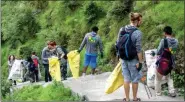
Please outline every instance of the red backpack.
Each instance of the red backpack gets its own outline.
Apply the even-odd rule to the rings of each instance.
[[[173,69],[175,64],[173,56],[169,49],[167,40],[165,37],[164,42],[164,48],[162,52],[162,53],[157,60],[156,64],[157,66],[157,70],[160,74],[165,76],[169,74],[170,72],[171,74],[172,69]]]
[[[35,67],[38,67],[38,62],[37,58],[34,58],[33,60]]]

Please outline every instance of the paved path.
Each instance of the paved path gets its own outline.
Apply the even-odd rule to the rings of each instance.
[[[91,101],[117,101],[115,100],[121,101],[125,96],[123,87],[121,87],[117,90],[111,94],[106,95],[104,91],[105,89],[106,80],[111,73],[109,72],[94,76],[88,75],[84,77],[85,78],[81,77],[78,79],[69,78],[68,80],[64,81],[63,82],[66,87],[70,87],[74,92],[80,94],[81,96],[86,95],[90,102]],[[179,97],[173,98],[166,96],[155,97],[154,90],[152,89],[150,89],[153,96],[153,97],[149,99],[147,95],[146,91],[143,84],[141,83],[139,84],[138,97],[140,97],[142,101],[182,101],[184,100],[183,97]],[[131,100],[132,98],[132,92],[130,92]]]
[[[105,94],[104,90],[105,88],[106,80],[111,73],[109,72],[107,72],[102,74],[93,76],[89,75],[85,76],[86,77],[81,77],[77,79],[69,78],[67,80],[63,81],[65,87],[67,87],[71,88],[74,93],[78,93],[80,96],[84,96],[85,95],[88,99],[90,101],[121,101],[125,96],[123,87],[121,87],[117,90],[111,94]],[[138,97],[140,97],[142,101],[182,101],[184,100],[183,97],[179,97],[173,98],[166,96],[160,96],[156,97],[153,89],[150,89],[152,94],[152,97],[149,99],[147,95],[146,91],[143,84],[141,83],[139,83]],[[46,83],[43,81],[42,81],[38,83],[34,83],[31,85],[39,85],[37,84],[44,86],[44,87],[52,83],[50,82]],[[24,86],[30,85],[29,81],[24,83],[20,83],[15,87],[20,88]],[[131,91],[130,94],[132,100],[132,93]],[[132,91],[132,87],[131,90]]]

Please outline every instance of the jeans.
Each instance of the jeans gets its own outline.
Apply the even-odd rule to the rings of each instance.
[[[43,64],[43,65],[45,69],[45,82],[47,82],[49,81],[47,80],[52,81],[52,78],[49,72],[49,64]]]

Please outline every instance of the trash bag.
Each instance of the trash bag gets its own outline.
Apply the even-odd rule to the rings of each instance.
[[[15,61],[11,69],[8,79],[17,80],[22,81],[23,79],[23,68],[22,63],[21,65],[22,60],[15,60]]]
[[[155,75],[156,69],[157,67],[155,63],[156,63],[157,59],[157,55],[156,54],[157,49],[153,49],[145,51],[145,57],[147,68],[147,83],[148,87],[153,88],[155,88],[154,84],[155,86]],[[162,80],[161,84],[162,83],[163,84],[167,82],[165,79],[165,77],[163,77]],[[151,53],[152,51],[155,52],[155,54],[153,57]]]
[[[60,63],[58,59],[58,57],[52,57],[48,59],[49,61],[49,71],[52,78],[57,81],[61,81],[61,74],[60,67]]]
[[[115,91],[119,88],[124,84],[124,79],[122,75],[122,73],[121,62],[119,62],[111,74],[107,80],[106,86],[105,89],[105,93],[108,94],[109,94]]]
[[[73,78],[78,78],[79,76],[80,62],[80,54],[76,51],[78,50],[72,50],[74,51],[70,51],[67,55],[68,59],[68,63],[71,71],[72,73]]]

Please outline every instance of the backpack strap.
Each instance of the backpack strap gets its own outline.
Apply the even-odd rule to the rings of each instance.
[[[164,48],[168,48],[168,42],[166,38],[164,38]]]

